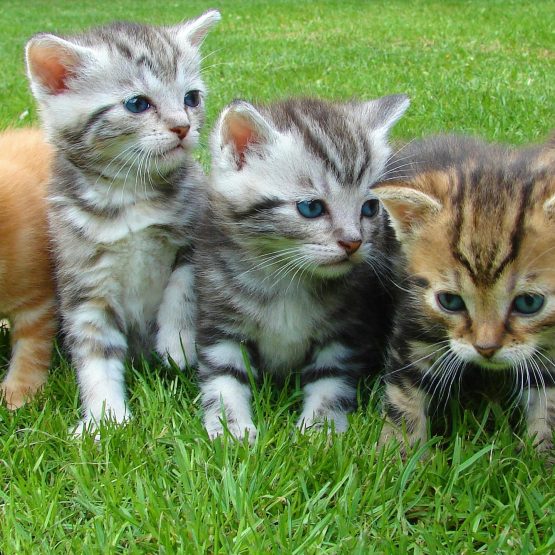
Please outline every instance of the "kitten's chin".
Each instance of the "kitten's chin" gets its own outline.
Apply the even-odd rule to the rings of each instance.
[[[474,360],[473,359],[473,364],[477,365],[484,369],[488,370],[497,371],[506,371],[511,369],[512,364],[507,361],[495,361],[482,358],[484,357],[480,357]]]
[[[311,275],[317,278],[330,279],[336,279],[344,276],[352,270],[354,266],[353,262],[348,259],[337,262],[317,265],[312,268]]]
[[[156,155],[155,164],[160,170],[167,172],[173,171],[178,167],[183,164],[187,157],[187,151],[180,145],[179,145]]]

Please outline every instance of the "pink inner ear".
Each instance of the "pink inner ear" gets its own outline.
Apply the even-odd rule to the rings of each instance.
[[[30,60],[36,77],[52,94],[58,94],[62,93],[68,89],[66,82],[71,73],[69,68],[70,64],[70,59],[64,59],[64,55],[51,49],[44,48],[42,49],[34,49],[30,53]]]
[[[233,119],[229,125],[229,134],[238,158],[239,170],[245,165],[245,153],[250,143],[256,142],[257,137],[254,131],[244,120],[238,119]]]

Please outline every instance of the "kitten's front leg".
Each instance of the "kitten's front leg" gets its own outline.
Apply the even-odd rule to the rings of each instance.
[[[199,369],[202,404],[204,412],[204,423],[210,439],[224,434],[225,427],[236,439],[242,439],[248,434],[249,443],[253,443],[256,438],[257,431],[252,419],[250,404],[251,394],[248,375],[246,369],[240,344],[230,340],[222,340],[210,346],[201,348],[199,354]],[[252,373],[256,376],[256,372],[253,368]]]
[[[313,429],[322,429],[327,424],[334,427],[336,432],[343,432],[347,430],[348,424],[347,414],[356,407],[356,392],[358,372],[349,369],[348,361],[350,350],[340,343],[333,343],[320,351],[315,357],[314,361],[303,370],[301,376],[303,384],[304,400],[303,409],[296,426],[304,432]]]
[[[383,402],[383,407],[386,419],[380,437],[379,446],[383,447],[393,440],[399,441],[403,455],[408,447],[412,447],[419,442],[423,443],[427,439],[426,410],[429,400],[428,394],[411,380],[408,374],[398,372],[386,377],[386,384]]]
[[[46,380],[51,358],[51,354],[56,327],[56,313],[53,299],[48,298],[31,306],[21,309],[13,316],[11,332],[12,354],[8,372],[0,387],[0,397],[3,397],[9,409],[14,410],[20,407],[42,387]]]
[[[528,435],[533,438],[534,444],[537,450],[542,452],[553,450],[553,432],[555,429],[555,387],[546,385],[545,390],[533,388],[529,389],[529,395],[525,391],[523,394],[523,400],[528,403],[526,407],[527,429]]]
[[[169,356],[182,370],[186,365],[195,366],[197,362],[195,343],[195,328],[196,306],[194,288],[194,272],[192,263],[186,261],[174,269],[167,284],[157,318],[158,330],[156,349],[162,357]]]
[[[124,362],[127,351],[127,341],[123,321],[114,308],[105,299],[89,299],[65,314],[65,322],[72,360],[76,368],[83,408],[83,419],[76,431],[76,435],[89,428],[94,431],[103,418],[109,419],[117,423],[122,423],[131,417],[126,402],[124,375]]]

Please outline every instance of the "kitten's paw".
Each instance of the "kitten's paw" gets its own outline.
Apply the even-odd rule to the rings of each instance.
[[[110,411],[99,417],[94,417],[93,415],[89,415],[81,420],[76,426],[70,428],[69,433],[74,437],[79,439],[89,435],[93,437],[95,441],[100,441],[100,428],[102,423],[111,424],[119,426],[123,426],[129,422],[132,416],[129,410],[126,408],[119,411]]]
[[[219,419],[217,423],[205,424],[206,429],[209,437],[212,440],[224,435],[227,430],[231,436],[233,436],[236,440],[241,441],[248,436],[248,441],[250,445],[254,444],[256,440],[258,431],[253,422],[228,422],[225,426]]]
[[[400,451],[403,458],[405,458],[406,454],[406,444],[404,440],[403,436],[401,432],[398,428],[387,422],[385,422],[383,426],[377,446],[378,450],[382,450],[389,447],[393,445],[398,446]]]
[[[41,388],[44,382],[31,386],[28,384],[23,385],[19,384],[11,384],[8,380],[4,380],[0,385],[0,398],[6,405],[8,409],[14,411],[21,407],[34,397],[34,396]]]
[[[328,434],[333,430],[337,433],[344,433],[348,428],[348,419],[346,413],[336,412],[325,412],[327,413],[315,414],[313,413],[309,415],[302,413],[296,425],[303,434],[311,431],[320,431],[326,429]]]
[[[423,444],[426,440],[426,436],[415,433],[412,434],[404,433],[402,429],[386,421],[383,426],[377,445],[377,449],[379,450],[395,448],[394,452],[400,455],[403,460],[406,460],[413,449]],[[423,454],[421,458],[426,459],[427,455]]]
[[[544,454],[548,454],[553,451],[554,447],[553,438],[552,434],[545,434],[541,436],[534,436],[533,443],[535,449],[537,453]]]
[[[180,369],[184,369],[188,366],[196,366],[197,362],[197,358],[195,341],[195,337],[194,333],[182,331],[179,335],[175,332],[170,332],[166,331],[162,328],[158,334],[157,343],[157,351],[159,355],[166,359],[171,358]]]

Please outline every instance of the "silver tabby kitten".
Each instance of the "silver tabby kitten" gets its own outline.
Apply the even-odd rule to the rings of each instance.
[[[205,89],[200,73],[200,45],[208,30],[220,19],[218,11],[210,11],[195,19],[168,28],[116,22],[69,38],[40,33],[28,42],[26,52],[29,78],[49,140],[57,151],[49,193],[50,225],[54,244],[63,329],[77,373],[85,416],[81,426],[96,425],[104,414],[119,423],[129,418],[124,385],[124,359],[128,353],[144,353],[156,348],[161,355],[169,355],[181,366],[194,360],[194,300],[190,292],[193,278],[190,262],[191,231],[204,199],[205,177],[191,155],[203,122]]]
[[[405,96],[397,95],[361,103],[334,104],[312,99],[290,100],[259,108],[240,100],[225,108],[212,137],[213,173],[209,191],[210,203],[196,254],[198,296],[197,345],[205,425],[211,438],[222,434],[226,426],[236,438],[257,435],[249,404],[251,393],[243,349],[255,378],[266,372],[278,375],[300,369],[305,402],[297,425],[302,429],[321,428],[326,420],[337,431],[344,431],[348,424],[346,414],[355,404],[357,379],[361,373],[380,369],[385,338],[390,324],[392,294],[387,276],[395,258],[395,242],[384,212],[369,188],[380,176],[390,152],[387,141],[388,131],[410,104]]]

